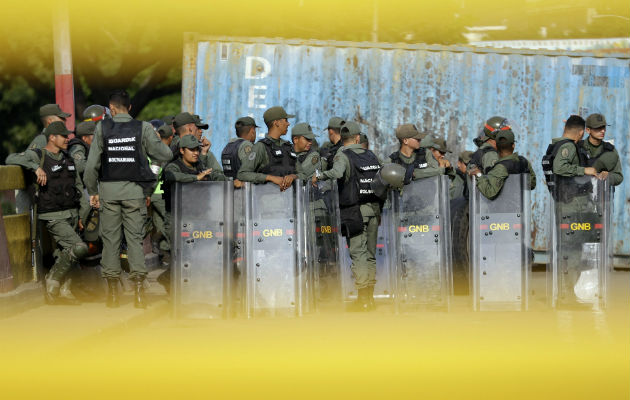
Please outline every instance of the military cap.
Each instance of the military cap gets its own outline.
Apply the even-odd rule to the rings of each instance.
[[[53,116],[57,116],[61,118],[67,118],[71,116],[71,114],[63,112],[57,104],[47,104],[43,106],[42,106],[39,111],[40,117]]]
[[[397,127],[395,134],[398,139],[412,138],[422,140],[426,135],[419,132],[413,124],[404,124]]]
[[[338,117],[333,117],[329,120],[327,128],[323,129],[326,130],[331,129],[335,129],[339,130],[345,122],[342,118]]]
[[[179,148],[183,148],[194,149],[198,148],[202,145],[194,135],[186,135],[182,137],[181,138],[179,142]]]
[[[256,125],[255,121],[252,117],[246,116],[238,119],[237,120],[235,124],[235,126],[240,123],[241,126],[252,126],[257,128],[260,127]]]
[[[208,129],[209,125],[205,123],[203,123],[200,117],[200,116],[195,114],[195,115],[192,116],[194,117],[196,121],[195,123],[197,127],[204,130]]]
[[[277,106],[270,108],[264,112],[263,117],[266,125],[276,120],[295,117],[295,115],[287,114],[283,107]]]
[[[184,112],[177,114],[174,118],[173,122],[173,126],[176,128],[189,124],[193,124],[197,125],[197,119],[191,114],[187,112]]]
[[[58,135],[67,136],[71,133],[66,127],[64,122],[60,121],[54,121],[56,122],[52,122],[49,126],[45,128],[44,133],[47,137],[50,135]]]
[[[434,139],[432,135],[428,134],[426,134],[426,136],[421,140],[420,145],[423,148],[429,148],[434,146]]]
[[[498,132],[496,136],[496,142],[497,144],[504,143],[513,144],[515,141],[514,135],[512,131],[510,130],[504,130],[499,132]]]
[[[172,129],[169,125],[165,124],[161,126],[157,129],[157,131],[161,138],[167,138],[173,135],[173,133]]]
[[[291,135],[293,137],[303,136],[307,139],[311,140],[315,139],[311,126],[307,123],[298,123],[292,128]]]
[[[78,124],[75,132],[77,137],[78,136],[84,136],[93,135],[95,131],[96,123],[95,121],[85,121]]]
[[[369,143],[369,140],[366,134],[360,134],[360,144]]]
[[[609,125],[606,124],[606,120],[603,114],[596,113],[588,116],[586,120],[586,127],[588,128],[595,129],[604,127]]]
[[[434,143],[428,147],[430,147],[439,151],[442,153],[450,152],[447,148],[445,139],[441,138],[433,138],[432,142]]]
[[[472,157],[473,152],[469,151],[464,151],[460,152],[458,159],[467,165],[470,161]]]
[[[353,121],[346,121],[344,125],[342,127],[340,131],[340,134],[343,139],[351,137],[355,135],[360,135],[361,133],[361,129],[359,124]]]
[[[174,120],[174,116],[170,115],[162,118],[165,124],[170,125],[172,125]]]

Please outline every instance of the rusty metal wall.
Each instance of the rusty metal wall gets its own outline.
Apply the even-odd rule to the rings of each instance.
[[[548,194],[543,182],[540,160],[552,138],[562,135],[563,121],[571,114],[603,113],[611,125],[606,138],[614,142],[622,159],[624,176],[630,175],[629,143],[630,67],[628,55],[599,57],[593,54],[536,50],[353,43],[249,38],[214,38],[187,34],[185,41],[182,110],[193,111],[208,121],[212,150],[217,158],[230,137],[234,136],[233,124],[238,117],[250,114],[260,126],[259,137],[263,137],[265,130],[262,115],[266,108],[279,104],[298,116],[290,123],[309,122],[317,133],[320,144],[328,138],[323,130],[332,115],[360,122],[378,155],[385,158],[396,145],[394,129],[400,123],[415,123],[418,128],[446,137],[454,161],[458,151],[474,148],[473,142],[484,120],[493,115],[502,115],[514,122],[518,151],[532,162],[539,180],[532,197],[534,224],[532,232],[534,248],[546,249],[547,232]],[[614,205],[615,253],[630,254],[630,193],[625,182],[617,188]]]

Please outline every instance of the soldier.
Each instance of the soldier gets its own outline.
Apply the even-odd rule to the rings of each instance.
[[[532,190],[536,187],[536,177],[529,161],[514,151],[515,145],[514,133],[510,130],[502,130],[497,134],[496,139],[497,148],[499,159],[491,169],[484,175],[477,179],[477,188],[485,197],[492,200],[498,196],[501,191],[505,180],[509,174],[520,174],[529,173],[529,189]]]
[[[268,132],[264,139],[258,141],[254,146],[246,161],[242,165],[237,175],[238,179],[245,182],[262,183],[271,182],[279,186],[280,190],[283,191],[290,187],[296,178],[296,156],[290,143],[280,138],[287,133],[290,125],[287,119],[295,116],[289,114],[281,107],[277,106],[266,110],[263,116]]]
[[[369,139],[366,134],[361,134],[360,139],[360,143],[363,149],[369,149]]]
[[[164,192],[163,196],[167,215],[166,219],[169,225],[166,231],[170,233],[171,193],[171,187],[174,182],[195,182],[204,180],[213,181],[224,181],[227,179],[221,171],[214,171],[210,168],[205,168],[204,164],[200,161],[200,155],[202,144],[192,135],[184,135],[178,143],[180,156],[181,157],[177,157],[164,167],[161,180],[162,185]],[[158,278],[158,282],[163,285],[167,292],[170,292],[170,264],[165,271]]]
[[[472,155],[467,168],[470,176],[473,170],[479,170],[475,173],[481,174],[490,169],[498,159],[498,155],[496,151],[496,135],[499,131],[504,130],[511,129],[508,122],[505,118],[499,116],[495,116],[486,121],[483,128],[483,134],[480,138],[480,141],[475,144],[482,142],[477,150]]]
[[[253,118],[246,116],[238,119],[235,124],[236,138],[232,138],[223,150],[221,157],[224,173],[228,177],[234,179],[234,186],[238,188],[242,185],[241,181],[237,179],[237,175],[240,168],[252,151],[256,136],[256,128],[258,128]]]
[[[604,115],[600,114],[590,114],[586,120],[586,130],[589,135],[587,139],[580,142],[580,145],[586,153],[588,166],[594,167],[600,175],[602,179],[608,178],[610,185],[615,186],[619,185],[623,180],[621,164],[617,151],[612,144],[603,140],[606,133],[606,121]]]
[[[467,165],[470,161],[472,153],[471,151],[462,151],[459,155],[456,168],[455,170],[456,174],[455,178],[453,180],[449,189],[449,195],[451,199],[453,199],[461,197],[468,198],[468,189],[466,172],[467,168]]]
[[[341,127],[345,122],[342,118],[338,117],[333,117],[329,119],[328,127],[325,129],[328,131],[329,141],[323,144],[321,149],[320,154],[322,158],[325,170],[331,169],[333,164],[333,160],[336,153],[342,146],[340,131]]]
[[[63,112],[57,104],[46,104],[40,108],[39,112],[41,121],[43,126],[43,130],[40,134],[36,135],[29,145],[27,149],[39,149],[43,148],[47,145],[48,141],[44,131],[51,123],[56,121],[60,121],[65,123],[66,119],[71,116],[71,114]]]
[[[48,125],[44,132],[47,137],[48,141],[43,148],[34,148],[22,153],[10,155],[6,160],[7,164],[19,165],[35,173],[37,185],[34,191],[34,202],[37,207],[37,219],[41,221],[54,239],[60,249],[55,252],[55,263],[46,276],[46,284],[45,301],[50,304],[57,304],[59,300],[61,282],[78,260],[87,255],[88,247],[81,239],[77,233],[77,227],[82,230],[82,222],[79,218],[77,210],[83,190],[83,186],[72,159],[66,153],[69,132],[66,128],[64,121],[54,121]],[[77,301],[73,297],[66,301]]]
[[[294,126],[291,132],[294,150],[297,156],[296,170],[299,179],[306,180],[310,180],[316,171],[321,171],[322,169],[321,158],[318,152],[311,150],[312,143],[315,137],[309,124],[305,123],[299,123]]]
[[[341,210],[342,230],[347,239],[358,296],[353,308],[358,311],[368,311],[374,309],[374,301],[373,297],[376,269],[376,261],[375,257],[378,226],[382,203],[370,187],[371,182],[381,166],[376,155],[370,151],[363,149],[359,142],[361,131],[358,123],[350,121],[345,123],[340,130],[343,147],[335,156],[332,169],[313,176],[312,181],[337,179],[339,187],[339,201]]]
[[[421,146],[421,141],[425,138],[425,134],[419,132],[413,124],[402,124],[396,130],[396,136],[400,144],[400,149],[389,156],[391,162],[404,166],[406,170],[404,183],[409,184],[412,180],[421,179],[426,177],[435,176],[443,174],[443,169],[439,167],[438,163],[433,157],[427,158],[427,153],[425,148]]]
[[[69,154],[73,159],[76,169],[82,178],[89,152],[90,146],[93,140],[96,123],[92,121],[83,121],[76,126],[75,138],[71,139],[68,144]]]
[[[202,136],[202,132],[201,128],[206,128],[209,126],[202,123],[199,118],[187,112],[183,112],[175,116],[173,123],[177,134],[171,144],[171,150],[173,153],[174,158],[180,157],[179,147],[178,143],[185,135],[193,135],[201,144],[200,159],[205,167],[211,169],[218,174],[224,174],[220,164],[209,150],[211,145],[209,140]]]
[[[90,151],[84,177],[92,207],[101,209],[100,229],[103,242],[102,273],[108,284],[107,307],[119,307],[118,286],[121,270],[119,254],[123,231],[128,245],[128,257],[131,279],[135,281],[134,306],[140,308],[146,308],[143,283],[147,273],[142,245],[143,237],[142,229],[147,213],[147,199],[151,194],[156,175],[151,171],[147,157],[157,161],[172,159],[172,153],[168,147],[160,141],[149,123],[135,120],[128,114],[131,108],[129,95],[123,89],[110,94],[109,105],[113,118],[104,119],[96,126],[95,135]]]

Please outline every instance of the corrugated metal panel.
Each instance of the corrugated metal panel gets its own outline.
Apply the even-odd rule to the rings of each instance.
[[[238,117],[251,114],[261,126],[264,109],[278,104],[297,116],[291,123],[309,122],[317,132],[320,144],[328,139],[324,131],[329,117],[334,115],[360,122],[369,136],[373,148],[384,158],[397,143],[393,134],[395,127],[402,123],[415,123],[419,128],[444,136],[454,155],[465,149],[475,149],[472,142],[484,120],[493,115],[504,115],[514,122],[517,139],[517,151],[532,161],[539,180],[532,199],[535,223],[533,233],[535,249],[545,249],[547,236],[548,194],[542,182],[541,158],[551,138],[561,136],[564,120],[572,113],[602,112],[612,125],[607,138],[613,140],[622,159],[624,176],[630,177],[630,160],[627,155],[629,148],[630,68],[627,56],[604,58],[589,54],[532,50],[491,49],[414,45],[404,45],[241,38],[203,38],[192,35],[187,37],[183,83],[184,93],[183,108],[201,115],[210,125],[208,134],[213,142],[212,150],[217,157],[233,133],[233,124]],[[630,192],[625,184],[617,188],[615,199],[615,253],[630,254]]]

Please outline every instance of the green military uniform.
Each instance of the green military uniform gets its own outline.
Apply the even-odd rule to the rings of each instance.
[[[57,104],[46,104],[40,108],[39,112],[40,118],[44,118],[50,116],[56,116],[63,119],[67,118],[71,116],[71,114],[63,112]],[[47,144],[48,140],[47,136],[43,129],[30,143],[27,148],[32,150],[33,149],[40,149],[44,148]]]
[[[45,135],[42,132],[38,134],[35,137],[28,146],[27,148],[31,150],[36,149],[40,149],[44,148],[47,144],[47,139]]]
[[[254,146],[254,144],[248,140],[243,140],[240,144],[238,148],[238,157],[241,162],[242,166],[246,161],[249,155],[253,150]],[[235,138],[230,139],[228,143],[231,143],[235,141],[240,140],[241,139],[237,137]]]
[[[77,208],[70,208],[57,211],[41,212],[37,215],[37,219],[42,222],[61,250],[55,250],[55,263],[46,277],[47,289],[47,301],[54,301],[59,291],[60,283],[78,260],[87,253],[87,246],[77,233],[79,214]],[[19,165],[26,169],[34,172],[43,164],[45,155],[56,161],[60,161],[69,156],[62,150],[55,154],[40,148],[41,156],[34,150],[28,150],[24,152],[9,155],[6,160],[7,165]],[[54,122],[44,131],[50,134],[67,136],[70,132],[67,131],[63,122]],[[77,199],[83,192],[83,185],[75,168],[75,189],[77,193]],[[56,183],[54,176],[47,175],[48,179],[45,188],[55,187]],[[50,296],[51,289],[56,293]]]
[[[483,155],[480,167],[479,165],[469,164],[466,171],[470,171],[476,168],[480,169],[482,173],[486,170],[492,168],[498,160],[498,153],[495,151],[488,151]],[[478,150],[489,149],[495,150],[491,144],[484,142],[479,148]]]
[[[316,171],[322,171],[322,163],[320,155],[317,151],[311,149],[308,151],[297,153],[296,172],[299,179],[306,180],[311,179],[313,175],[315,175]],[[315,138],[311,127],[306,123],[298,123],[292,130],[292,136],[293,138],[302,136],[312,142]]]
[[[507,168],[504,165],[496,163],[485,176],[483,175],[477,179],[477,188],[486,198],[493,199],[499,194],[503,186],[505,180],[509,176]],[[529,186],[530,190],[534,189],[536,185],[536,177],[530,162],[527,160],[529,171]],[[514,152],[513,154],[499,158],[496,162],[507,160],[518,162],[519,158],[518,153]]]
[[[252,150],[243,162],[237,176],[238,179],[245,182],[261,183],[265,183],[267,174],[257,172],[266,167],[270,161],[265,146],[262,142],[258,141],[252,146]],[[278,148],[284,144],[288,144],[289,142],[281,138],[275,139],[266,134],[265,138],[271,140]]]
[[[612,186],[618,186],[623,180],[621,162],[617,150],[608,151],[603,154],[604,149],[604,145],[602,142],[597,146],[594,145],[587,139],[582,142],[582,146],[591,159],[599,156],[599,159],[592,165],[598,172],[605,171],[609,172],[608,176],[609,184]]]
[[[362,233],[348,239],[348,244],[351,260],[352,258],[352,271],[355,278],[355,285],[358,289],[369,288],[373,288],[376,282],[376,259],[375,259],[377,236],[381,208],[379,203],[367,203],[360,205],[360,209],[363,219],[364,228]],[[360,154],[364,153],[366,150],[362,148],[361,144],[352,144],[350,145],[344,145],[336,154],[333,161],[332,169],[322,172],[320,179],[323,180],[333,179],[349,181],[352,172],[352,167],[345,151],[350,151]],[[346,132],[353,133],[353,125],[359,125],[349,122],[342,128],[342,138]]]
[[[101,209],[100,231],[103,244],[102,273],[105,278],[116,278],[120,276],[121,270],[119,254],[123,228],[128,247],[128,258],[130,269],[130,275],[132,279],[142,279],[147,273],[142,245],[143,239],[142,228],[145,222],[147,214],[145,199],[150,194],[138,183],[131,181],[99,181],[101,168],[101,157],[104,145],[103,140],[102,123],[98,123],[84,175],[84,181],[90,196],[99,194]],[[146,160],[147,155],[158,161],[171,160],[172,152],[157,136],[149,123],[142,122],[141,147],[141,152]],[[114,115],[113,119],[114,123],[123,123],[132,121],[132,117],[128,113]]]
[[[455,171],[456,173],[454,178],[451,182],[449,189],[449,199],[453,199],[464,196],[464,191],[466,184],[466,176],[459,171]]]
[[[81,137],[87,135],[93,135],[96,123],[92,121],[86,121],[77,125],[76,132],[75,131],[76,137],[69,142],[68,153],[72,158],[78,173],[82,180],[86,165],[89,149],[89,145],[82,141]],[[88,216],[90,209],[89,204],[89,200],[86,196],[82,196],[81,201],[81,209],[86,213],[79,215],[83,222],[87,221]]]

